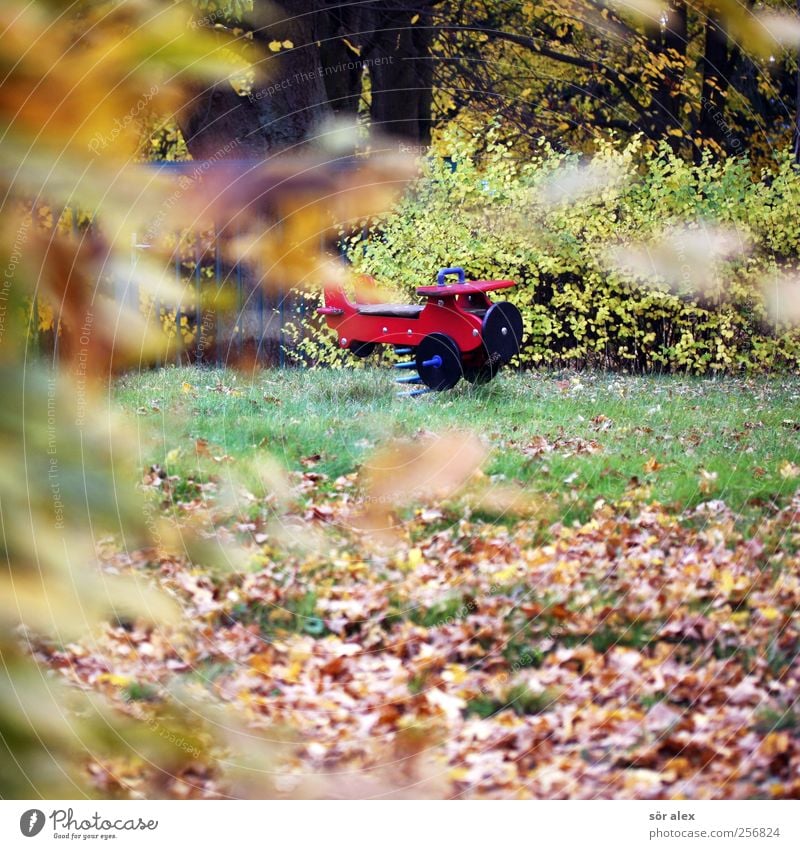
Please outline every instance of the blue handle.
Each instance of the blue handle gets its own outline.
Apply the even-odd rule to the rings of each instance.
[[[463,268],[459,267],[453,267],[451,268],[445,268],[440,270],[437,275],[437,283],[440,287],[445,285],[445,276],[452,274],[457,274],[459,283],[465,283],[465,273]]]

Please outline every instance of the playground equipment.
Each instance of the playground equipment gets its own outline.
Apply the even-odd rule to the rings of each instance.
[[[418,287],[416,293],[426,298],[423,304],[359,303],[350,300],[340,285],[325,288],[323,306],[317,310],[337,333],[339,345],[359,357],[369,356],[377,345],[391,345],[399,355],[411,357],[408,361],[398,363],[395,367],[408,373],[397,379],[400,384],[423,385],[404,394],[411,396],[451,389],[463,377],[473,383],[487,382],[520,351],[523,324],[520,312],[513,304],[503,301],[492,303],[486,293],[516,286],[511,280],[487,280],[467,281],[462,267],[440,269],[436,285]],[[457,283],[447,284],[446,277],[457,274]]]

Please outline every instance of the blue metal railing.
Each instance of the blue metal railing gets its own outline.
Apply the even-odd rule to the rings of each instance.
[[[293,292],[265,290],[239,261],[227,267],[219,245],[218,231],[215,227],[211,237],[206,233],[175,234],[175,247],[171,259],[172,273],[178,286],[185,291],[193,290],[194,304],[177,304],[173,320],[167,321],[166,305],[156,300],[151,307],[156,319],[164,328],[170,341],[165,356],[179,363],[190,361],[200,364],[222,364],[233,356],[238,359],[249,351],[257,363],[285,367],[293,362],[296,348],[287,332],[287,325],[291,322],[301,334],[305,315],[305,299]],[[134,247],[129,286],[134,289],[137,302],[139,297],[136,275],[139,253],[148,250],[152,245],[138,241],[134,233]],[[236,311],[232,317],[220,304],[227,288]],[[187,323],[192,335],[191,345],[183,344],[183,333]],[[174,349],[171,341],[174,335]]]

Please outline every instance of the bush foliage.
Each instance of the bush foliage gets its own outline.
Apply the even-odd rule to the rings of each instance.
[[[414,287],[431,282],[437,268],[461,264],[470,278],[512,278],[519,284],[508,297],[522,309],[527,337],[520,359],[523,366],[592,366],[634,371],[728,372],[796,369],[800,361],[800,332],[769,317],[763,288],[795,271],[800,245],[797,211],[800,198],[800,175],[788,155],[776,157],[773,169],[754,178],[747,159],[707,160],[697,167],[675,156],[666,145],[654,153],[643,153],[638,142],[605,144],[590,165],[582,165],[576,155],[558,152],[542,140],[536,157],[521,162],[491,127],[479,139],[450,134],[426,160],[421,178],[389,216],[370,222],[344,242],[355,271],[371,274],[382,284],[401,288],[403,297],[415,300]],[[747,248],[720,257],[698,287],[695,270],[697,247],[708,233],[709,251],[720,227]],[[609,262],[610,249],[651,247],[654,258],[653,274],[646,279]],[[340,364],[346,355],[335,349],[325,328],[304,341],[305,353],[318,362]],[[665,256],[660,240],[669,228],[683,228],[692,244],[684,257],[679,246]],[[659,259],[687,268],[687,285],[670,285],[660,272]]]

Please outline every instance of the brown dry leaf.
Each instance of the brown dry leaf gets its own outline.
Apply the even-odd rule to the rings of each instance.
[[[699,473],[698,484],[699,491],[705,495],[711,494],[717,487],[718,472],[710,472],[702,468]]]
[[[421,513],[443,512],[432,506],[415,511],[419,519],[397,533],[393,555],[378,555],[371,537],[339,526],[321,548],[288,565],[262,555],[260,570],[219,578],[187,572],[185,565],[173,565],[171,584],[195,614],[181,626],[181,637],[123,631],[111,652],[88,643],[49,655],[57,673],[112,695],[139,680],[160,682],[170,675],[165,663],[184,664],[198,657],[227,664],[209,686],[256,730],[283,724],[297,730],[299,744],[272,767],[282,792],[301,797],[376,792],[422,795],[423,758],[434,761],[438,797],[463,791],[474,797],[538,796],[648,798],[685,779],[702,795],[744,798],[765,794],[789,796],[800,788],[787,777],[800,761],[800,745],[778,725],[794,698],[790,679],[798,624],[790,614],[800,595],[794,554],[778,577],[763,569],[763,546],[739,537],[721,502],[711,502],[699,513],[706,521],[689,523],[651,503],[619,513],[609,503],[599,504],[587,523],[552,527],[552,539],[535,542],[540,526],[524,519],[508,527],[464,519],[451,528],[425,528]],[[367,777],[394,758],[405,759],[386,788],[377,783],[330,787],[327,773],[354,770]],[[767,537],[778,537],[800,516],[800,497],[768,520]],[[423,433],[418,453],[446,438]],[[312,500],[322,515],[343,505]],[[314,576],[315,607],[308,607],[309,574]],[[277,629],[275,638],[265,645],[260,628]],[[262,626],[246,621],[257,610]]]
[[[800,465],[788,460],[783,460],[779,467],[779,473],[782,478],[789,480],[796,478],[800,475]]]
[[[610,418],[603,414],[599,414],[592,418],[592,429],[598,431],[603,431],[608,430],[613,426],[613,422]]]
[[[659,471],[663,468],[663,464],[657,461],[655,457],[651,457],[644,463],[644,471],[650,473]]]
[[[394,510],[415,501],[429,501],[440,502],[455,494],[479,468],[486,456],[486,449],[476,436],[467,432],[456,431],[439,436],[426,436],[411,442],[394,442],[380,449],[363,464],[361,474],[364,507],[359,521],[366,527],[376,530],[385,530],[391,526],[390,517]]]

